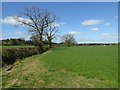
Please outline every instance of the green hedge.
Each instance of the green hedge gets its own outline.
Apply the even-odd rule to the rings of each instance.
[[[2,52],[2,63],[3,67],[5,65],[13,64],[17,59],[22,59],[36,54],[41,53],[43,52],[39,52],[38,49],[39,48],[30,48],[26,47],[28,48],[15,48],[3,49]]]

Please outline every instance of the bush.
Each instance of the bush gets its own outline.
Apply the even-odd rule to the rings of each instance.
[[[8,65],[12,64],[18,59],[23,59],[30,56],[40,53],[41,53],[43,52],[39,52],[38,49],[39,48],[30,48],[26,47],[28,48],[15,48],[3,49],[2,52],[2,64],[3,66],[7,64]]]

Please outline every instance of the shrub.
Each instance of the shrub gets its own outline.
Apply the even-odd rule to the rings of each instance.
[[[43,52],[39,52],[38,49],[39,48],[30,48],[26,47],[28,48],[15,48],[3,49],[2,52],[2,66],[7,65],[13,64],[17,59],[23,59],[30,56],[40,53],[41,53]]]

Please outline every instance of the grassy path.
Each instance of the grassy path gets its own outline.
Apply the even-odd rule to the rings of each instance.
[[[71,61],[67,61],[67,62],[70,66],[71,67],[65,66],[67,65],[65,61],[64,61],[64,64],[62,60],[63,58],[64,59],[65,55],[66,57],[69,50],[70,49],[61,48],[57,48],[59,49],[56,49],[48,51],[41,55],[36,55],[25,59],[25,60],[18,62],[16,62],[14,67],[9,71],[7,71],[3,69],[3,87],[7,88],[10,87],[28,88],[44,88],[42,87],[49,88],[84,88],[88,88],[93,87],[91,88],[98,87],[117,87],[117,81],[113,79],[115,79],[115,77],[111,79],[110,78],[112,76],[108,76],[109,78],[107,78],[101,79],[95,76],[96,77],[90,77],[89,75],[93,75],[96,73],[91,74],[86,74],[82,75],[81,73],[78,73],[78,70],[72,70],[73,66],[71,66],[71,62]],[[56,56],[61,54],[64,57],[57,57],[59,56]],[[108,74],[112,74],[114,72],[108,72]],[[101,75],[106,75],[106,74],[102,74],[102,70],[101,72]],[[76,64],[74,67],[76,67],[78,65]],[[50,62],[49,60],[54,60]],[[54,56],[52,59],[52,55]],[[75,51],[71,51],[74,52],[75,54]],[[62,53],[64,53],[64,56],[63,55]],[[76,62],[74,59],[73,61]],[[112,69],[114,69],[113,66]],[[71,58],[74,56],[70,57]],[[58,59],[59,58],[60,58],[62,59]],[[114,64],[113,61],[112,63]],[[73,65],[75,64],[74,62]],[[88,78],[87,75],[89,76]],[[68,59],[70,60],[72,59]],[[81,65],[80,63],[79,65]],[[75,69],[77,68],[73,68]],[[103,72],[104,73],[104,69]],[[82,70],[81,72],[83,72]],[[104,77],[106,76],[102,76]],[[70,56],[70,53],[69,54]],[[48,59],[49,58],[51,59]],[[78,61],[77,62],[78,64]],[[89,70],[88,71],[89,73]]]

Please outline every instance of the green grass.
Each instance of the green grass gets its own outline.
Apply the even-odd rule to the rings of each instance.
[[[4,49],[9,48],[22,48],[29,47],[33,47],[35,46],[31,46],[23,45],[25,46],[19,45],[13,45],[11,46],[0,46],[0,48]]]
[[[60,48],[56,48],[48,51],[41,55],[36,55],[19,62],[17,62],[13,65],[16,65],[9,71],[5,71],[7,70],[3,69],[3,87],[12,87],[35,88],[39,87],[40,88],[45,87],[49,88],[54,88],[58,87],[63,88],[67,87],[70,88],[95,88],[104,88],[111,87],[113,88],[118,87],[118,50],[117,46],[92,46],[88,47],[84,46],[86,47],[72,47],[68,48],[66,47]]]
[[[100,80],[109,80],[109,81],[111,84],[111,86],[117,86],[118,81],[118,47],[116,46],[95,46],[97,47],[92,46],[90,47],[78,47],[66,48],[62,48],[54,49],[51,53],[46,55],[47,56],[43,58],[46,66],[47,67],[51,70],[53,71],[58,69],[61,68],[65,69],[67,72],[71,72],[76,74],[80,76],[84,76],[88,78],[96,78]]]

